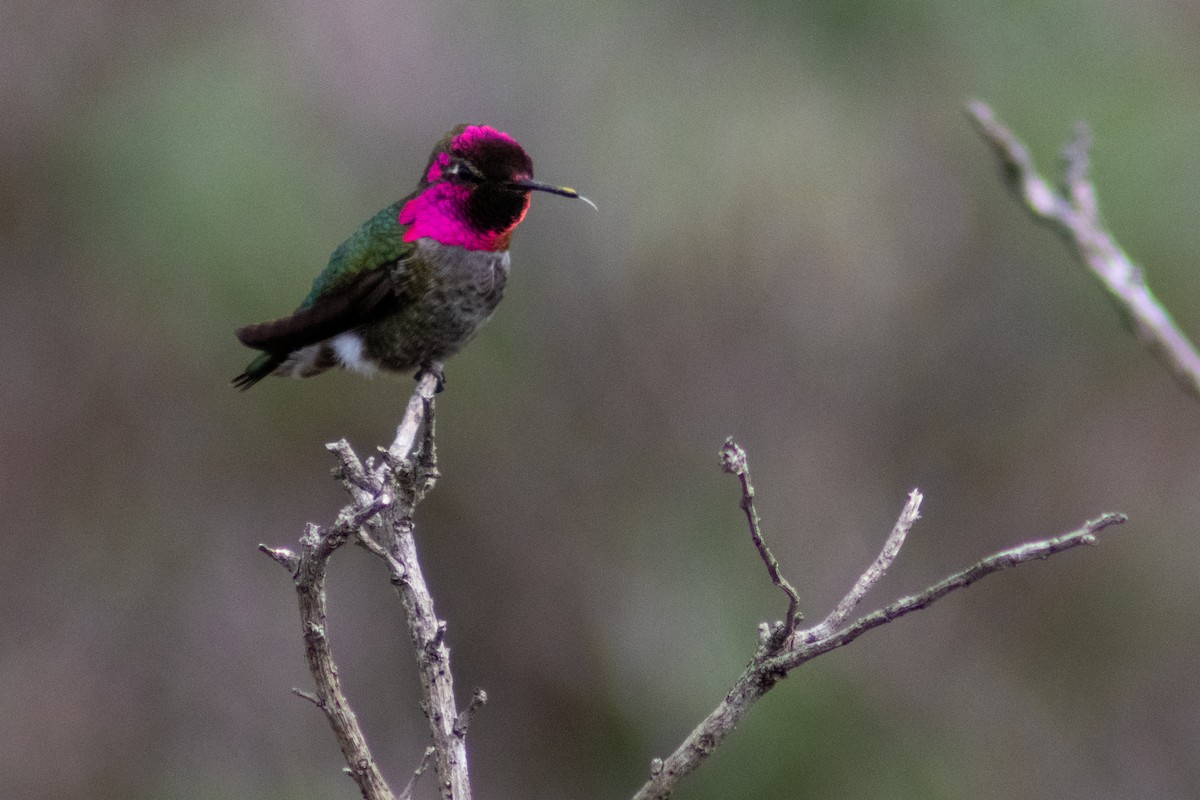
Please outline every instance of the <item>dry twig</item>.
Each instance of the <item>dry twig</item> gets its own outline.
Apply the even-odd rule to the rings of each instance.
[[[455,702],[444,623],[438,619],[417,558],[412,518],[414,508],[437,481],[436,458],[433,446],[433,397],[436,387],[436,372],[428,371],[409,402],[393,443],[379,460],[368,459],[365,466],[344,440],[328,445],[340,463],[335,472],[353,499],[328,530],[310,524],[301,540],[301,554],[259,545],[260,549],[292,572],[299,600],[309,666],[316,685],[316,693],[296,692],[325,712],[347,763],[347,771],[356,782],[365,800],[395,800],[374,759],[341,686],[327,636],[325,579],[328,563],[334,552],[353,537],[384,562],[405,609],[418,665],[423,696],[422,707],[428,719],[433,742],[400,798],[406,798],[431,757],[438,776],[439,791],[445,800],[471,800],[465,740],[469,717],[486,699],[480,691],[461,714]],[[426,431],[417,453],[410,455],[422,427]]]
[[[745,452],[730,436],[720,451],[720,461],[724,471],[739,478],[742,491],[741,506],[747,518],[751,537],[767,569],[773,584],[780,588],[788,598],[788,607],[785,620],[768,634],[781,640],[792,631],[803,616],[799,611],[799,598],[793,586],[782,576],[778,561],[765,542],[761,533],[760,519],[754,504],[755,491],[752,484]]]
[[[850,642],[867,631],[925,607],[953,591],[964,588],[994,572],[1084,544],[1097,544],[1096,533],[1109,526],[1126,521],[1122,514],[1106,514],[1075,531],[996,553],[920,592],[845,624],[855,606],[885,573],[898,554],[907,533],[918,517],[922,494],[914,489],[878,557],[867,569],[836,608],[820,623],[808,629],[799,629],[800,615],[789,615],[791,626],[762,635],[751,661],[713,711],[682,742],[668,757],[652,759],[649,779],[634,796],[634,800],[662,800],[670,795],[684,776],[696,770],[713,751],[738,726],[755,702],[791,671],[814,658]],[[744,451],[730,439],[721,450],[722,466],[742,480],[744,510],[753,494],[748,488],[748,470]],[[757,514],[747,511],[753,542],[768,565],[773,584],[791,587],[780,574],[778,562],[767,552],[757,525]],[[790,608],[796,593],[788,592]]]
[[[1095,189],[1088,179],[1090,137],[1086,126],[1080,124],[1075,140],[1064,149],[1065,166],[1062,190],[1056,190],[1038,173],[1027,149],[996,117],[989,106],[981,102],[968,104],[968,114],[1000,160],[1008,185],[1037,220],[1047,223],[1060,232],[1085,264],[1096,274],[1130,319],[1139,337],[1163,362],[1185,391],[1200,400],[1200,354],[1146,285],[1142,270],[1131,261],[1104,227],[1100,219]]]

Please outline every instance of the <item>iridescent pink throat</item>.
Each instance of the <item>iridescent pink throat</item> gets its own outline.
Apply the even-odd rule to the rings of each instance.
[[[441,180],[443,170],[452,161],[449,154],[441,152],[431,166],[428,176],[429,186],[401,209],[398,219],[400,224],[409,226],[403,237],[407,243],[427,237],[445,245],[462,247],[469,250],[500,251],[508,249],[512,232],[524,218],[529,206],[530,198],[526,195],[523,209],[511,226],[504,230],[484,230],[472,226],[467,217],[466,209],[472,187]]]

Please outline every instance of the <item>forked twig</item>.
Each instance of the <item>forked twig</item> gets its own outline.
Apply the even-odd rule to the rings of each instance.
[[[993,573],[1035,559],[1043,559],[1076,546],[1097,544],[1096,534],[1107,527],[1125,522],[1124,514],[1106,514],[1075,531],[1053,538],[1037,541],[990,555],[977,563],[913,595],[904,598],[847,624],[850,613],[893,563],[911,527],[918,518],[922,494],[914,488],[881,552],[834,610],[821,623],[806,630],[787,629],[789,636],[772,635],[761,640],[752,660],[715,708],[668,757],[652,759],[649,778],[633,796],[634,800],[665,800],[683,777],[696,770],[722,741],[729,736],[759,699],[792,670],[822,654],[853,641],[867,631],[893,621],[913,611],[924,608],[953,591],[961,589]],[[723,468],[743,478],[743,509],[746,504],[748,477],[745,452],[730,439],[721,450]],[[756,532],[756,515],[748,513],[752,538],[762,555],[761,535]],[[768,566],[774,584],[780,585],[778,564],[772,556]]]
[[[394,441],[383,458],[363,463],[344,440],[328,445],[340,463],[335,472],[353,499],[327,530],[310,524],[301,540],[301,553],[259,545],[261,550],[292,572],[300,606],[308,663],[316,685],[315,693],[295,692],[324,711],[345,758],[348,772],[356,782],[365,800],[395,800],[376,763],[340,683],[327,634],[325,581],[328,563],[334,552],[353,538],[384,562],[405,609],[420,674],[424,708],[434,740],[401,796],[408,799],[417,778],[431,759],[437,772],[439,790],[444,800],[471,800],[464,735],[470,716],[486,698],[481,691],[461,715],[455,703],[444,622],[438,619],[417,558],[412,519],[414,507],[435,484],[437,476],[432,426],[436,373],[426,372],[409,402]],[[416,454],[411,452],[423,427],[426,433]]]

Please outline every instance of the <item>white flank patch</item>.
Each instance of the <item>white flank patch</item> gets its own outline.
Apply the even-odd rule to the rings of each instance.
[[[355,332],[346,332],[333,337],[329,342],[344,367],[360,373],[369,377],[373,377],[377,370],[377,363],[366,359],[363,349],[363,342],[361,336]]]

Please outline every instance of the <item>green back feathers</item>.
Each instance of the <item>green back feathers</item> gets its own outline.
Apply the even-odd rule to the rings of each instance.
[[[326,267],[313,282],[312,289],[301,305],[303,309],[312,306],[320,296],[344,284],[365,271],[381,267],[407,257],[414,250],[415,244],[402,240],[407,226],[400,225],[398,221],[399,212],[409,198],[405,198],[383,209],[364,223],[358,230],[334,250]]]

